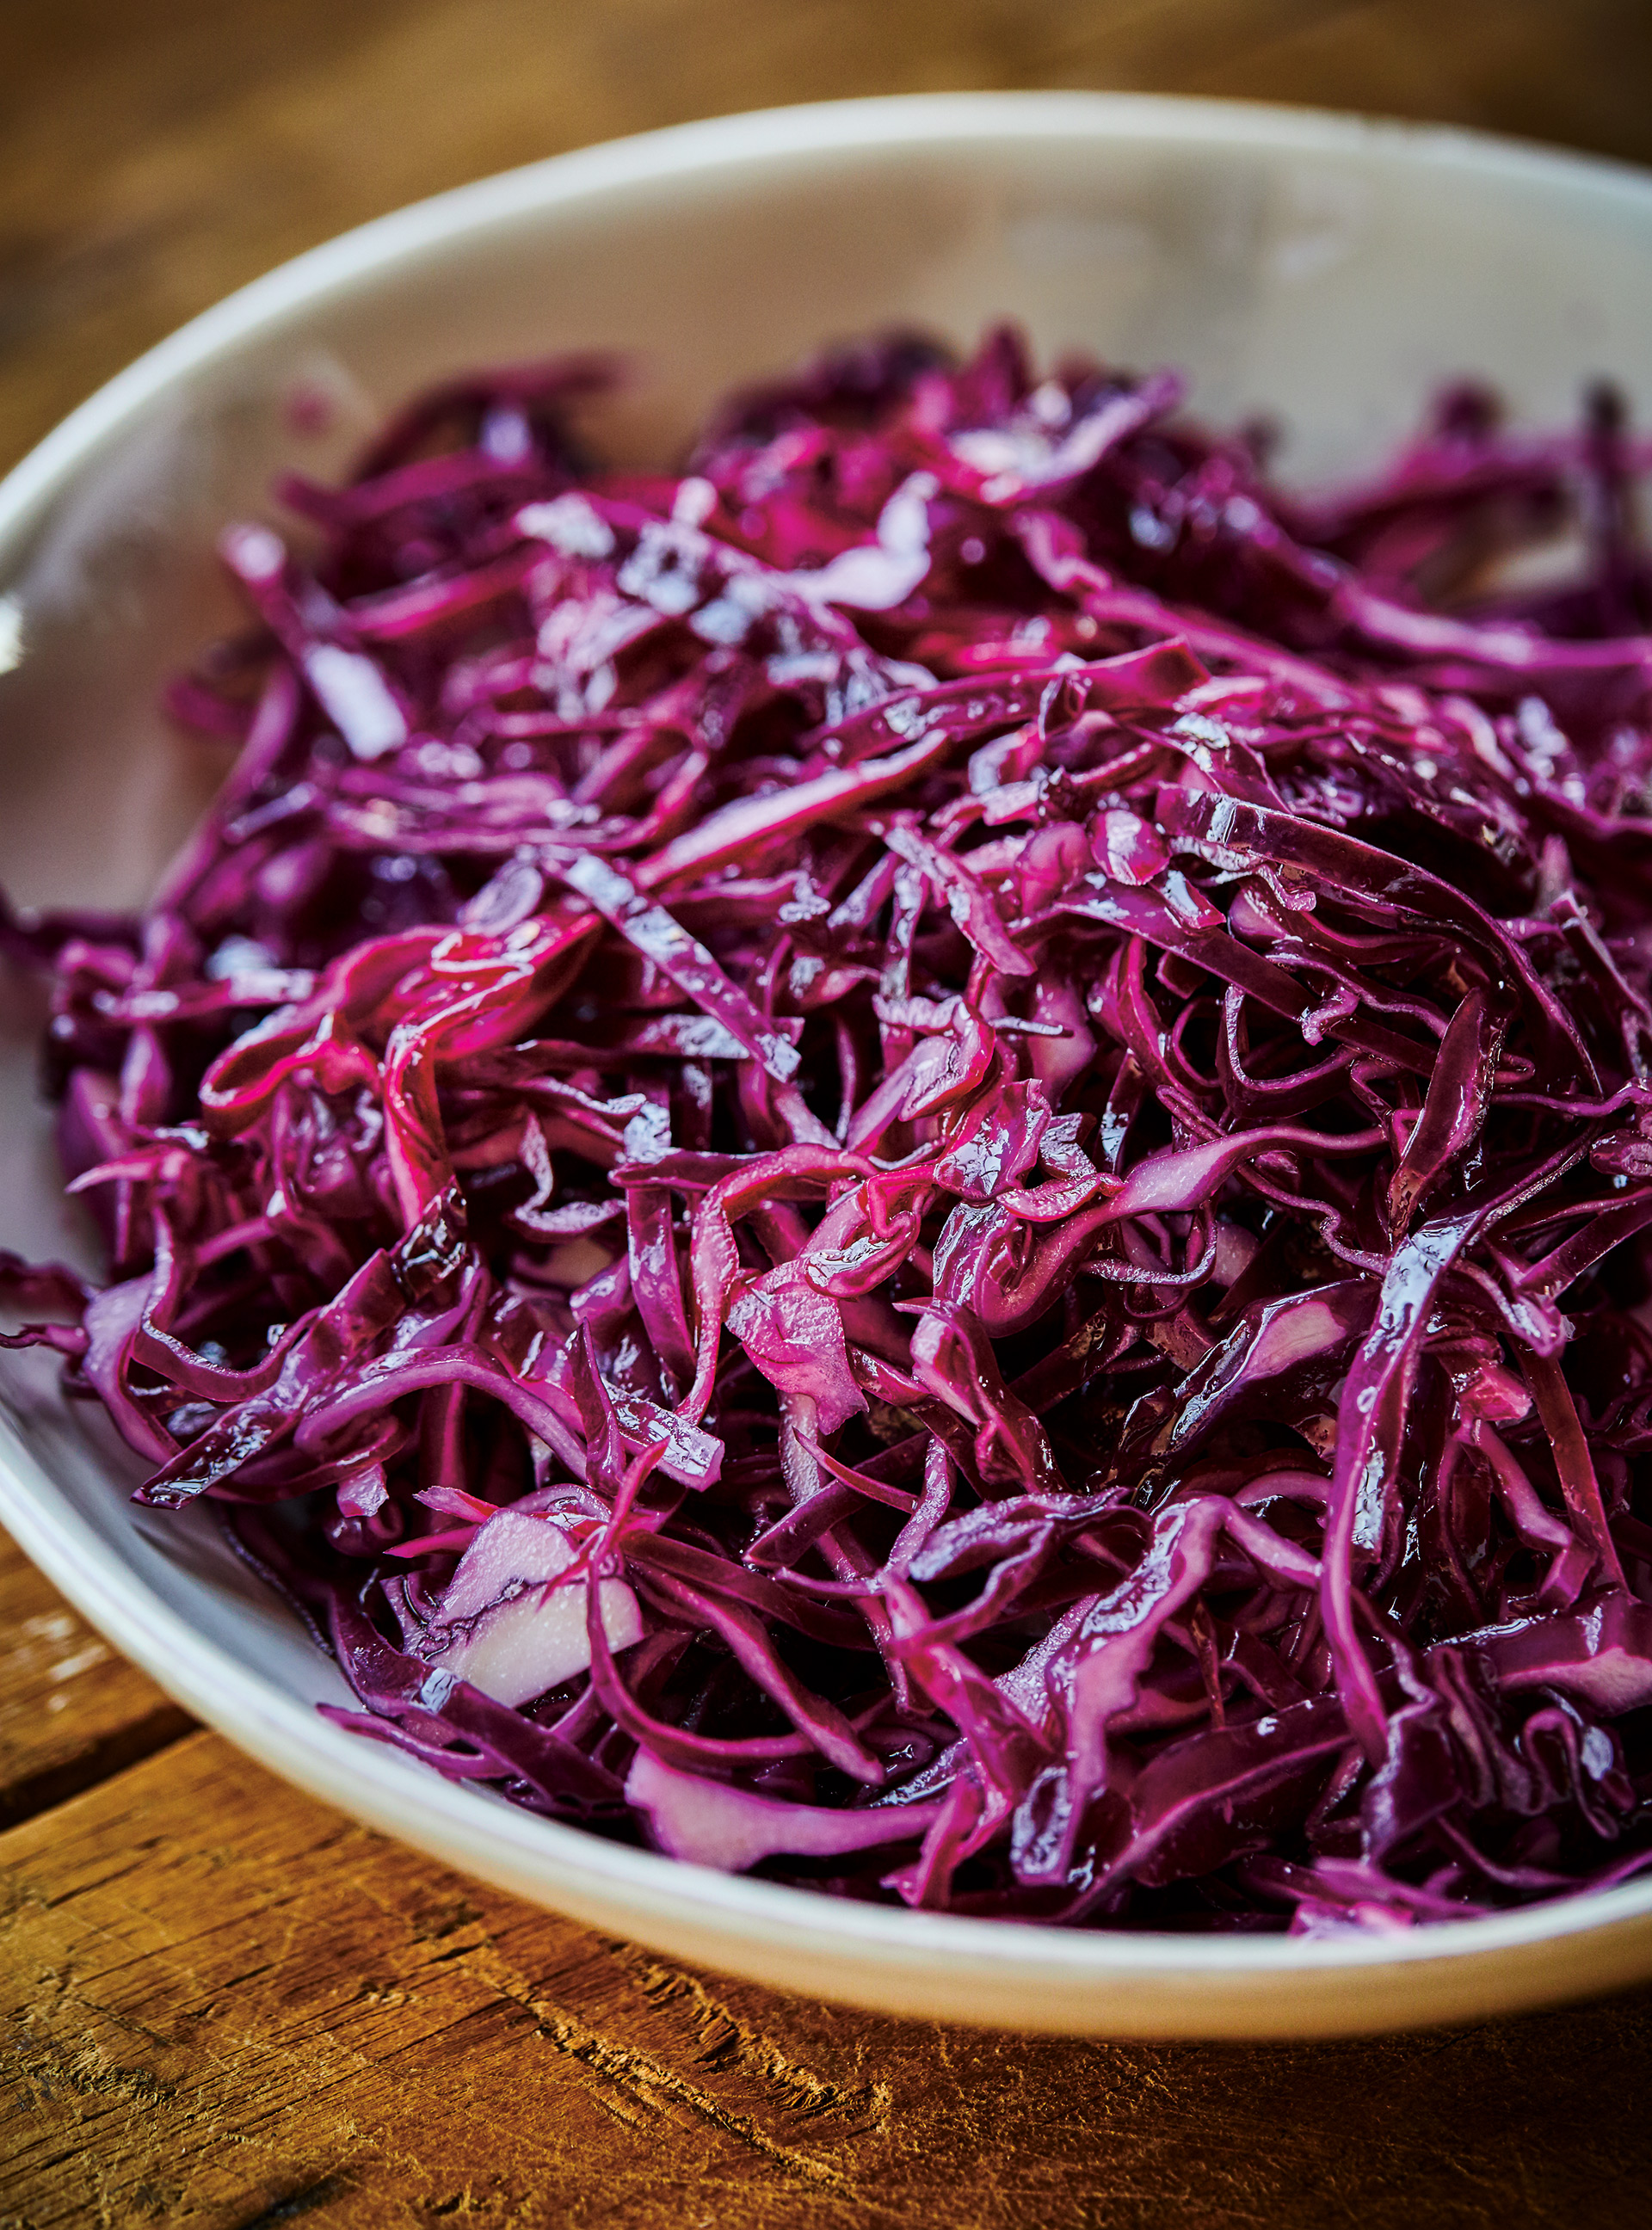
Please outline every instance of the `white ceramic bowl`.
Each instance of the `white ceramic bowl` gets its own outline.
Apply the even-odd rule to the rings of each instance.
[[[1587,375],[1615,374],[1646,400],[1652,371],[1652,177],[1462,135],[1217,103],[1012,93],[855,102],[696,125],[558,158],[406,209],[300,258],[194,321],[84,404],[0,486],[0,646],[21,609],[23,657],[0,683],[0,879],[19,900],[136,901],[200,802],[208,769],[155,715],[158,684],[230,615],[210,551],[226,518],[260,512],[279,465],[329,472],[379,413],[433,376],[471,364],[597,344],[636,351],[642,377],[597,415],[608,453],[661,461],[718,391],[830,339],[898,319],[968,338],[1001,313],[1021,319],[1042,351],[1079,343],[1120,361],[1187,366],[1199,408],[1222,420],[1265,408],[1290,427],[1287,468],[1307,474],[1367,460],[1411,422],[1436,379],[1466,369],[1491,373],[1522,416],[1565,418]],[[1486,1920],[1337,1942],[1080,1934],[853,1905],[616,1847],[459,1788],[326,1724],[312,1706],[345,1690],[290,1616],[231,1562],[208,1521],[135,1511],[123,1496],[131,1471],[55,1394],[55,1374],[34,1356],[6,1358],[0,1420],[0,1518],[83,1613],[186,1705],[270,1769],[368,1822],[512,1891],[663,1950],[791,1988],[911,2014],[1123,2036],[1305,2035],[1481,2016],[1652,1975],[1652,1881]],[[30,1024],[16,1015],[0,1047],[0,1242],[48,1254],[76,1247],[32,1092]],[[294,396],[327,399],[317,433]]]

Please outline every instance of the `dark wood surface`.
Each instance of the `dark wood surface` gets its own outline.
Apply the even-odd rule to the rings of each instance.
[[[297,1796],[187,1719],[0,1544],[0,2230],[181,2222],[199,2230],[484,2224],[958,2230],[1146,2230],[1158,2224],[1544,2226],[1602,2230],[1651,2220],[1652,1994],[1460,2032],[1330,2046],[1229,2048],[1036,2042],[878,2019],[685,1971],[459,1879]],[[411,197],[565,147],[723,110],[873,92],[1021,85],[1139,87],[1296,100],[1471,124],[1652,162],[1652,6],[1614,0],[11,0],[0,14],[0,465],[8,464],[100,381],[182,319],[287,255]]]

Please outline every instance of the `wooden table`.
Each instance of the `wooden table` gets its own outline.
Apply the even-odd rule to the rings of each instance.
[[[1615,2226],[1652,2220],[1652,1995],[1462,2032],[1359,2043],[1249,2049],[1031,2042],[873,2018],[680,1969],[448,1874],[287,1790],[183,1715],[109,1651],[0,1540],[0,2230],[185,2222],[199,2230],[483,2224],[1056,2230],[1162,2225]],[[7,464],[88,390],[184,317],[285,255],[406,199],[559,148],[725,109],[877,91],[1029,84],[1146,87],[1312,101],[1473,123],[1652,161],[1652,9],[1636,0],[5,0],[0,130],[0,463]]]

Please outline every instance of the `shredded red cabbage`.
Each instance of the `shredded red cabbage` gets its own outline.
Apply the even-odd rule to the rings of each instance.
[[[52,969],[48,1067],[68,1173],[102,1223],[111,1282],[8,1260],[10,1298],[152,1467],[144,1503],[221,1502],[248,1554],[301,1605],[361,1702],[332,1718],[529,1807],[685,1858],[885,1902],[1094,1925],[1310,1932],[1455,1917],[1624,1879],[1652,1860],[1652,575],[1629,515],[1646,456],[1604,392],[1574,437],[1521,437],[1468,388],[1378,480],[1313,501],[1269,485],[1261,437],[1219,438],[1178,416],[1178,383],[1073,364],[1040,381],[1007,330],[959,368],[920,340],[870,343],[726,404],[679,476],[593,470],[564,429],[590,363],[474,378],[416,404],[340,489],[285,483],[302,542],[247,525],[223,543],[256,623],[177,686],[175,711],[239,747],[217,802],[141,918],[8,918],[10,946]]]

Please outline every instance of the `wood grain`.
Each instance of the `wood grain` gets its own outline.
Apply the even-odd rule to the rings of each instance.
[[[40,1576],[4,1534],[0,1532],[0,1827],[24,1820],[179,1737],[192,1722],[141,1672],[118,1657]]]
[[[1457,2033],[1258,2050],[1033,2042],[893,2022],[685,1971],[459,1879],[297,1796],[189,1723],[0,1544],[0,2230],[184,2223],[193,2230],[380,2230],[444,2222],[761,2230],[1142,2230],[1175,2224],[1590,2230],[1648,2220],[1652,2137],[1637,2104],[1652,2075],[1652,1995]],[[1632,0],[0,0],[0,467],[142,347],[276,261],[409,199],[572,145],[726,110],[879,92],[1027,85],[1144,88],[1322,103],[1500,130],[1652,161],[1652,7]]]
[[[1365,2230],[1489,2230],[1522,2220],[1578,2230],[1643,2220],[1652,2130],[1635,2104],[1652,2071],[1652,1996],[1457,2033],[1263,2050],[1029,2041],[863,2016],[685,1970],[463,1881],[280,1786],[210,1736],[200,1734],[0,1839],[0,2015],[11,2067],[0,2119],[11,2225],[186,2223],[194,2230],[238,2230],[300,2218],[315,2230],[410,2230],[443,2219],[635,2230],[1152,2230],[1152,2226],[1360,2222]]]

